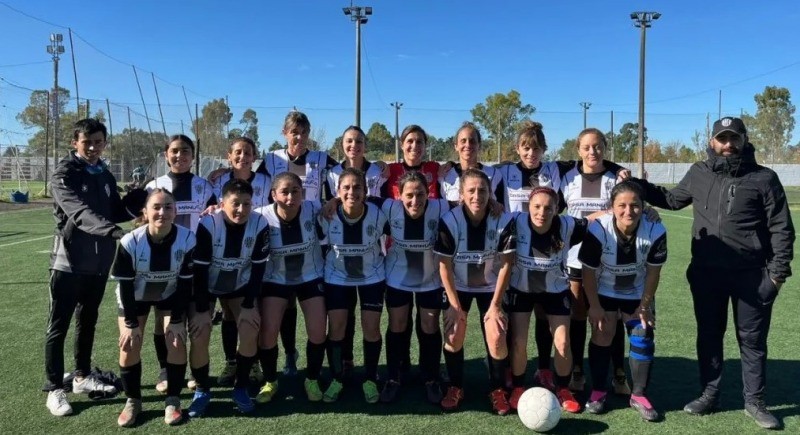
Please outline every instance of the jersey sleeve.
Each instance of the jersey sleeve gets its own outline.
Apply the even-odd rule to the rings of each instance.
[[[206,266],[210,265],[212,258],[212,235],[205,226],[201,224],[197,227],[196,239],[197,243],[194,251],[193,262],[196,264]]]
[[[251,260],[253,264],[262,263],[267,260],[269,252],[269,226],[265,223],[262,229],[256,234]],[[259,216],[260,220],[264,217]]]
[[[439,220],[438,235],[434,247],[434,252],[442,256],[453,257],[456,252],[456,242],[455,238],[446,222],[445,217]]]
[[[566,218],[574,220],[574,227],[569,241],[568,242],[568,246],[571,247],[580,243],[584,240],[588,227],[589,223],[588,219],[582,218],[577,218],[569,216]]]
[[[667,239],[666,232],[663,232],[652,244],[648,253],[647,260],[647,264],[655,266],[659,266],[665,264],[667,259]]]
[[[512,253],[516,251],[516,224],[515,219],[511,218],[500,233],[498,240],[498,246],[497,250],[499,253],[506,254]]]
[[[599,267],[601,262],[602,248],[602,244],[592,231],[588,231],[585,236],[581,245],[578,256],[578,260],[582,263],[584,267],[595,269]],[[591,225],[600,225],[594,223]]]
[[[132,280],[135,278],[134,261],[130,253],[125,248],[121,242],[117,247],[113,265],[111,271],[111,275],[116,279],[121,281],[124,280]]]
[[[339,163],[326,153],[326,164],[325,169],[328,170],[334,167],[339,164]]]

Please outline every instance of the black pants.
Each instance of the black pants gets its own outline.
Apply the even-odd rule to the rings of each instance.
[[[696,266],[690,265],[687,274],[692,294],[697,325],[697,349],[701,387],[707,393],[718,397],[723,365],[723,339],[726,331],[729,300],[732,306],[734,322],[741,360],[744,398],[746,402],[762,398],[764,394],[766,381],[767,339],[774,300],[777,295],[777,290],[764,269],[737,270],[719,269],[702,269]]]
[[[75,318],[75,335],[74,352],[76,375],[81,376],[89,375],[91,368],[91,357],[99,307],[102,302],[108,275],[85,275],[53,270],[50,276],[50,304],[45,346],[45,369],[48,382],[47,388],[52,390],[63,387],[64,363],[64,345],[70,323],[74,312]]]

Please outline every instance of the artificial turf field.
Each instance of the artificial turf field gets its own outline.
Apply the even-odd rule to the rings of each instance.
[[[466,352],[466,397],[460,412],[444,415],[439,408],[425,402],[422,386],[415,382],[405,385],[396,404],[365,404],[358,381],[348,385],[336,404],[308,403],[302,390],[302,372],[295,378],[279,377],[280,391],[271,404],[259,405],[253,415],[239,416],[230,399],[230,389],[215,388],[209,415],[174,428],[163,424],[163,397],[153,389],[158,371],[150,334],[146,331],[143,353],[143,412],[135,430],[148,433],[251,433],[267,431],[273,433],[490,433],[499,434],[528,432],[515,415],[501,417],[490,414],[487,374],[476,309],[470,316]],[[75,415],[64,418],[52,417],[44,405],[46,396],[40,389],[43,382],[43,346],[48,304],[48,266],[53,220],[50,208],[0,212],[0,292],[5,303],[0,304],[0,433],[50,433],[89,434],[132,430],[118,428],[115,420],[124,403],[123,396],[95,402],[84,396],[69,395]],[[693,308],[684,273],[689,260],[691,211],[661,212],[669,235],[669,258],[658,291],[658,320],[656,336],[656,361],[648,396],[665,417],[661,423],[645,423],[623,398],[610,398],[608,414],[595,416],[584,413],[564,416],[552,433],[575,434],[591,433],[676,434],[756,433],[761,430],[742,411],[740,368],[734,334],[727,334],[722,412],[706,417],[686,416],[681,407],[698,393]],[[787,433],[800,433],[800,334],[797,329],[800,304],[800,282],[796,276],[785,284],[776,302],[769,341],[767,404],[783,422]],[[117,327],[113,283],[109,283],[101,311],[92,364],[118,373]],[[219,372],[223,358],[216,327],[212,339],[212,376]],[[66,367],[72,369],[72,335],[66,345]],[[298,328],[298,343],[304,348],[304,328]],[[356,362],[360,361],[360,335],[356,336]],[[793,215],[795,225],[800,224],[800,213],[795,205]],[[191,396],[185,389],[182,406],[187,407]],[[531,359],[528,373],[529,381],[537,363]],[[794,272],[800,275],[800,260],[793,261]],[[532,338],[528,354],[536,356]],[[306,364],[301,350],[300,368]]]

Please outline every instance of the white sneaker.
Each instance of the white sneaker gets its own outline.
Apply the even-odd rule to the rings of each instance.
[[[63,389],[59,388],[48,393],[46,405],[51,414],[55,416],[64,416],[72,414],[73,410],[67,399],[66,394]]]
[[[100,392],[110,394],[115,394],[117,391],[116,387],[99,381],[95,378],[90,376],[84,378],[80,382],[75,379],[73,381],[73,393],[78,394],[83,393],[87,394],[96,392]]]

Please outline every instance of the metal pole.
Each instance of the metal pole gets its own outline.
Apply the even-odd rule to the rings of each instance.
[[[639,164],[639,177],[644,179],[644,115],[645,81],[645,57],[646,25],[641,25],[640,60],[639,100],[638,127]]]
[[[356,20],[356,61],[355,106],[355,125],[360,127],[361,113],[361,19]]]
[[[158,92],[155,79],[154,73],[151,72],[151,76],[153,81],[155,94],[159,111],[161,123],[162,123],[162,127],[165,138],[167,135],[167,133],[162,109]]]
[[[77,115],[78,119],[81,119],[80,112],[80,101],[78,84],[77,73],[75,58],[73,41],[71,28],[68,28],[69,39],[70,45],[73,70],[75,85],[76,102],[77,110]],[[88,108],[87,107],[86,116],[84,117],[88,118],[89,116]]]
[[[587,112],[589,108],[590,108],[592,103],[588,102],[581,102],[580,104],[583,109],[583,128],[586,129],[587,127]]]
[[[404,104],[399,102],[395,102],[390,104],[391,106],[395,108],[395,144],[396,158],[396,162],[401,162],[400,155],[400,149],[399,126],[399,113],[400,109]]]
[[[722,118],[721,114],[722,106],[722,90],[719,90],[718,107],[718,119],[720,119]]]
[[[611,160],[615,162],[614,140],[614,112],[612,109],[610,116],[611,129],[610,132],[610,142],[609,144],[611,153]]]
[[[143,95],[135,65],[130,65],[132,66],[142,103],[144,111],[144,115],[147,123],[149,135],[150,135],[151,143],[154,148],[156,145],[153,136],[150,120]]]
[[[195,174],[200,174],[200,142],[201,142],[199,134],[199,123],[198,106],[196,102],[195,107],[195,120],[198,120],[195,124],[196,149],[195,164]]]
[[[53,104],[54,128],[53,141],[54,139],[53,149],[54,157],[56,159],[60,132],[59,127],[60,114],[59,111],[59,96],[58,73],[58,66],[59,58],[57,54],[53,56],[54,62],[54,81]]]
[[[47,197],[48,188],[49,157],[48,156],[49,152],[48,148],[49,144],[49,133],[50,111],[48,106],[45,111],[45,148],[44,157],[45,161],[44,184],[44,196]],[[45,91],[46,93],[48,103],[50,100],[50,95],[48,91]]]

